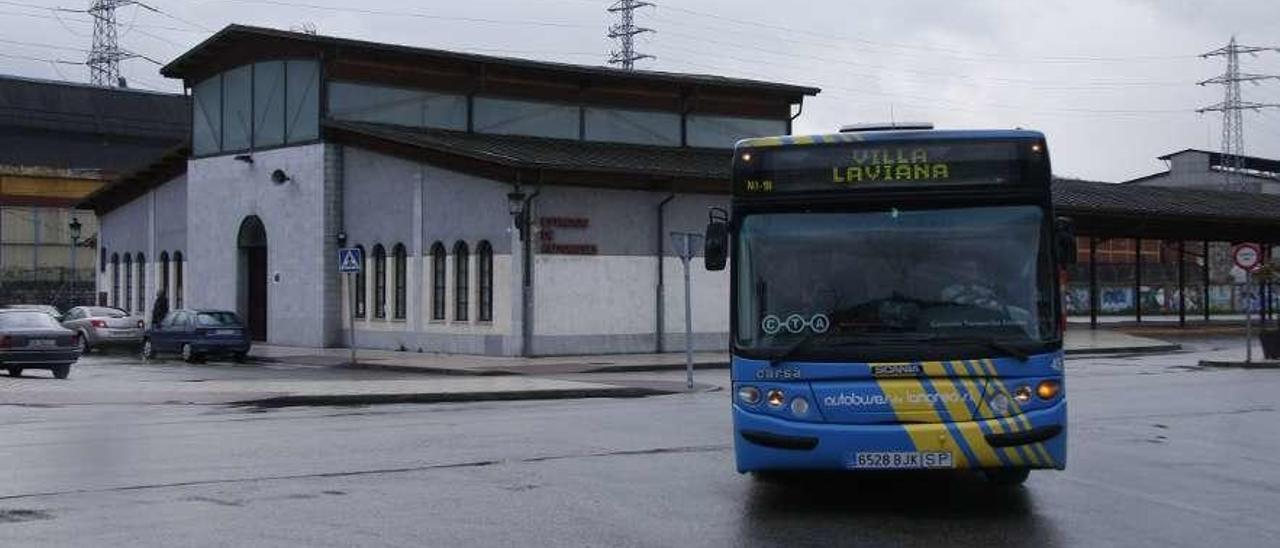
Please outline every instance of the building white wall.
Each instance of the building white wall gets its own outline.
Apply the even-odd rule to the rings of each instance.
[[[513,270],[511,219],[506,208],[509,185],[353,147],[343,147],[343,222],[349,246],[362,245],[366,252],[366,301],[369,313],[356,321],[357,346],[410,351],[514,355],[520,353],[512,279],[519,277]],[[493,249],[493,320],[479,321],[479,265],[477,252],[480,241],[488,241]],[[445,320],[432,320],[431,246],[437,241],[447,248]],[[468,312],[466,321],[455,318],[454,301],[456,294],[454,245],[461,240],[468,246]],[[408,249],[407,276],[407,312],[405,320],[394,319],[394,271],[393,248],[399,242]],[[376,318],[373,249],[378,243],[387,251],[386,281],[388,310],[385,318]],[[349,329],[350,286],[343,280],[343,329]]]
[[[340,176],[326,172],[336,146],[316,144],[256,152],[250,164],[228,156],[190,159],[186,178],[169,183],[103,216],[102,245],[111,253],[145,253],[146,285],[132,292],[144,291],[148,310],[160,277],[159,254],[181,250],[185,257],[185,306],[243,311],[242,264],[237,239],[242,221],[253,214],[262,220],[267,234],[267,274],[274,280],[267,283],[268,343],[317,347],[347,342],[352,287],[335,272],[326,247],[334,226],[325,217],[334,187],[324,178],[342,177],[342,226],[349,244],[366,248],[366,317],[355,320],[357,346],[429,352],[513,355],[523,353],[522,248],[507,208],[508,184],[350,147],[341,148]],[[669,193],[552,186],[523,188],[533,199],[533,282],[530,354],[567,354],[652,352],[657,348],[658,278],[658,205]],[[709,206],[727,206],[728,196],[676,194],[664,209],[663,343],[670,352],[684,347],[683,271],[670,243],[670,231],[702,232]],[[726,272],[706,272],[699,256],[692,261],[694,342],[699,349],[724,349],[728,343],[728,277]],[[431,244],[439,240],[448,249],[445,320],[432,320]],[[494,249],[493,320],[479,321],[479,270],[478,244],[487,240]],[[456,318],[455,242],[468,243],[468,312],[466,320]],[[394,319],[394,244],[407,247],[407,317]],[[386,282],[388,315],[376,319],[372,249],[379,242],[387,249]],[[544,239],[597,246],[595,255],[558,254],[540,249]],[[583,218],[589,223],[584,229],[541,226],[547,217]],[[292,180],[278,185],[269,179],[273,170],[282,169]],[[111,267],[99,275],[99,287],[111,290]],[[341,296],[332,298],[325,284],[335,280]],[[178,267],[170,264],[170,288]],[[185,219],[172,211],[185,209]]]
[[[1194,150],[1178,153],[1168,158],[1169,172],[1132,182],[1137,185],[1210,190],[1240,190],[1257,193],[1280,194],[1280,180],[1242,174],[1237,176],[1234,188],[1228,183],[1227,175],[1221,171],[1210,168],[1210,154]]]
[[[279,273],[279,281],[267,282],[268,343],[318,347],[326,345],[328,335],[325,324],[325,276],[337,276],[327,266],[325,247],[325,145],[313,144],[252,153],[253,163],[239,161],[229,156],[190,159],[188,166],[189,265],[188,270],[188,307],[239,310],[240,256],[237,239],[242,221],[253,214],[262,220],[267,235],[267,272],[270,280]],[[271,172],[281,168],[292,180],[280,185],[271,181]]]
[[[176,285],[179,268],[174,256],[179,253],[186,259],[186,204],[187,180],[185,176],[179,176],[104,214],[100,221],[98,257],[106,249],[106,269],[95,269],[98,292],[106,294],[108,304],[116,303],[116,291],[120,294],[119,304],[122,308],[149,320],[162,275],[161,254],[167,254],[170,258],[168,275],[171,309],[177,305]],[[129,302],[124,302],[125,287],[124,258],[127,253],[133,260],[128,263],[133,273],[127,278],[132,284]],[[120,256],[119,284],[112,284],[115,271],[111,265],[112,255]],[[183,290],[191,288],[189,277],[183,284]],[[136,259],[140,253],[144,259],[141,268]],[[97,256],[85,259],[96,262]],[[139,270],[146,275],[139,277]],[[142,306],[138,306],[141,294]],[[182,302],[186,303],[185,293]]]
[[[513,185],[347,146],[343,151],[344,223],[349,245],[362,245],[366,251],[366,302],[370,313],[356,321],[357,346],[411,351],[516,355],[522,352],[521,246],[506,205]],[[570,187],[525,185],[523,191],[533,199],[533,312],[530,351],[535,354],[566,354],[648,352],[656,350],[658,205],[669,193]],[[700,257],[692,260],[694,341],[699,349],[724,349],[728,342],[728,277],[726,272],[706,272]],[[683,273],[680,260],[672,253],[669,234],[664,234],[665,266],[664,316],[665,350],[679,350],[684,344]],[[679,194],[665,206],[665,231],[704,231],[708,206],[727,206],[728,196]],[[494,316],[491,322],[478,321],[478,242],[487,240],[494,249]],[[390,309],[394,301],[394,263],[391,251],[396,242],[409,246],[407,319],[395,320]],[[432,320],[431,245],[438,241],[447,248],[445,320]],[[456,293],[454,244],[464,240],[469,247],[469,312],[466,321],[455,318],[454,301]],[[373,246],[380,243],[387,249],[386,279],[388,315],[376,319]],[[543,237],[553,237],[557,243],[594,244],[597,255],[566,255],[541,252]],[[543,217],[588,218],[586,230],[540,227]],[[343,281],[343,330],[350,328],[351,287]],[[422,227],[415,241],[414,227]]]
[[[658,280],[658,205],[670,193],[569,187],[546,187],[536,203],[535,220],[556,217],[587,219],[587,228],[535,227],[534,242],[544,241],[548,231],[556,243],[596,245],[597,255],[561,255],[540,252],[535,242],[533,348],[535,354],[563,354],[652,352],[657,349]],[[663,321],[663,349],[669,351],[685,347],[683,267],[671,247],[671,231],[703,233],[710,206],[728,207],[727,195],[676,194],[665,206],[662,245],[664,254]],[[690,264],[694,347],[703,350],[722,350],[728,346],[729,280],[727,272],[706,272],[700,251]]]

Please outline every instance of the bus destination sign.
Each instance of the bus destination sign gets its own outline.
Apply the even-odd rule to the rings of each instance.
[[[850,190],[928,184],[1012,184],[1020,181],[1026,157],[1019,150],[1031,147],[1026,143],[1004,142],[952,143],[873,145],[865,143],[851,143],[823,146],[804,146],[747,151],[739,154],[735,162],[735,190],[740,193],[757,195],[779,193]]]
[[[854,185],[864,182],[891,181],[918,181],[945,180],[949,178],[949,164],[945,162],[930,162],[928,149],[924,147],[904,148],[897,147],[880,149],[854,149],[845,165],[836,165],[831,168],[831,183],[838,185]]]

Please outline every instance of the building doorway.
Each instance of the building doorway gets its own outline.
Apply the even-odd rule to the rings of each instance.
[[[266,341],[268,322],[268,292],[267,237],[263,223],[257,216],[248,216],[241,223],[237,240],[239,253],[239,312],[246,323],[252,339],[256,341]]]

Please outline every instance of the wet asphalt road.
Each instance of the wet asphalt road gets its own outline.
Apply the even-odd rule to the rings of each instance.
[[[942,546],[1280,546],[1280,371],[1203,370],[1193,367],[1201,353],[1069,360],[1071,420],[1069,467],[1065,472],[1035,472],[1023,489],[996,490],[974,476],[848,478],[840,475],[794,478],[782,484],[761,483],[733,471],[726,392],[699,393],[639,399],[253,410],[214,405],[111,404],[43,407],[1,406],[0,419],[0,546]]]

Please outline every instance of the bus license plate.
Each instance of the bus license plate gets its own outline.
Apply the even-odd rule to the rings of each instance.
[[[846,462],[847,467],[853,469],[878,469],[883,470],[906,469],[947,469],[955,467],[951,452],[861,452],[852,455]]]

